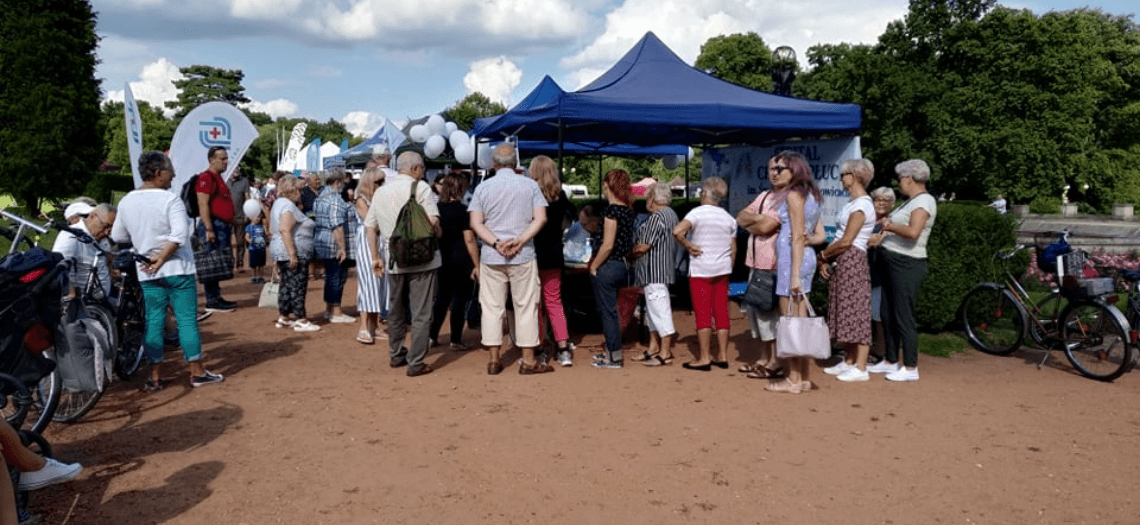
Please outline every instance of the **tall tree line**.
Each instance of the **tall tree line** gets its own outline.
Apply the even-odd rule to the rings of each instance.
[[[875,45],[819,45],[808,49],[809,71],[796,82],[795,93],[806,98],[859,103],[864,107],[863,151],[879,168],[876,183],[890,183],[892,165],[908,158],[923,158],[933,167],[933,191],[955,191],[960,198],[989,199],[1000,193],[1015,203],[1028,204],[1037,212],[1057,211],[1066,185],[1070,188],[1067,197],[1087,211],[1106,213],[1114,203],[1140,203],[1140,30],[1130,18],[1086,9],[1040,14],[995,5],[992,0],[912,0],[906,19],[891,23]]]

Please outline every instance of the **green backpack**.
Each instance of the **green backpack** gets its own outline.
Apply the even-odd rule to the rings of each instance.
[[[402,268],[406,268],[426,264],[432,261],[438,248],[438,240],[434,233],[430,220],[423,208],[416,200],[416,187],[420,181],[415,181],[411,186],[409,199],[401,209],[396,222],[395,228],[389,242],[389,270],[397,265]]]

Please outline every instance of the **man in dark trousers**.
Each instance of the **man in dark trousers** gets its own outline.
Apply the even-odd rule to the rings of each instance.
[[[195,258],[198,265],[199,280],[203,283],[206,300],[206,310],[212,312],[232,312],[237,304],[224,299],[221,294],[220,279],[204,275],[201,256],[209,250],[220,250],[225,258],[232,277],[233,258],[231,239],[233,234],[232,225],[235,214],[234,204],[229,187],[222,177],[228,166],[228,152],[224,147],[216,146],[208,150],[209,168],[198,176],[196,187],[200,217],[196,229],[196,233],[202,245]]]

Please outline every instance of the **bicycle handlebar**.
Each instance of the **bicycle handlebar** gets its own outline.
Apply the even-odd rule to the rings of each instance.
[[[998,259],[1007,260],[1013,257],[1017,253],[1022,250],[1028,248],[1028,245],[1022,244],[1017,244],[1007,252],[998,252],[997,255]]]
[[[48,231],[45,227],[35,224],[28,220],[13,214],[6,211],[0,211],[3,216],[22,225],[23,226],[31,229],[42,235],[48,233]]]

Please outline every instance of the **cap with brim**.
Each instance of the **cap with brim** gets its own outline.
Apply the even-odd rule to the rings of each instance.
[[[78,202],[69,205],[65,210],[64,215],[65,219],[70,219],[76,216],[85,216],[91,213],[95,209],[91,206],[82,202]]]

